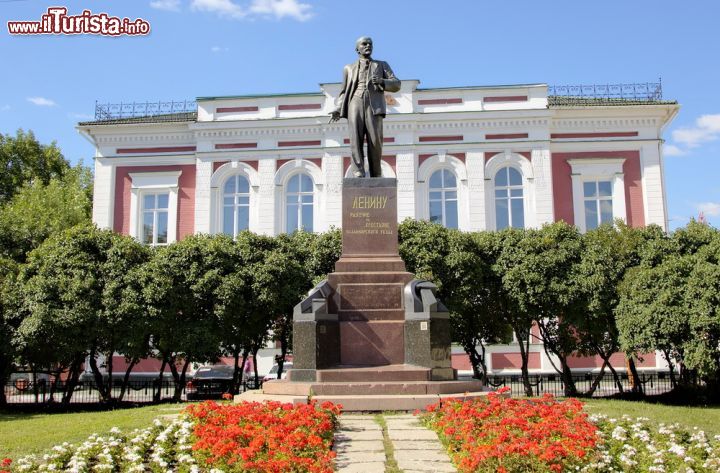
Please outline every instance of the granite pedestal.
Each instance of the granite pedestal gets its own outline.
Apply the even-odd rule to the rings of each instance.
[[[441,396],[484,395],[480,381],[456,381],[456,373],[451,364],[449,312],[435,296],[436,288],[431,282],[417,280],[407,271],[398,251],[397,218],[397,184],[395,179],[381,178],[344,179],[342,217],[342,254],[328,278],[309,292],[308,297],[295,307],[293,329],[293,368],[288,374],[288,379],[266,382],[262,394],[274,397],[285,396],[292,402],[300,402],[310,396],[318,400],[331,400],[342,403],[347,410],[417,409],[436,401]],[[244,397],[257,399],[257,392]]]

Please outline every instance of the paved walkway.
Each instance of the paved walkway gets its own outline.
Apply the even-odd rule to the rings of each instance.
[[[451,473],[456,471],[435,433],[421,425],[414,415],[382,415],[379,419],[372,415],[358,415],[342,414],[340,418],[339,428],[335,435],[336,464],[338,473],[383,473],[387,470],[393,472],[402,471],[406,473],[425,472]],[[387,426],[384,430],[381,422]]]

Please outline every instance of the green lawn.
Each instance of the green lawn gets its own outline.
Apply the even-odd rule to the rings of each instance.
[[[704,407],[692,407],[674,406],[632,401],[594,399],[583,399],[586,405],[585,410],[589,413],[605,414],[611,417],[619,418],[624,414],[634,417],[646,417],[656,424],[663,423],[678,423],[688,428],[697,427],[712,435],[720,435],[720,406]]]
[[[54,446],[65,442],[76,443],[84,440],[93,433],[105,434],[113,427],[117,427],[124,431],[130,431],[136,428],[144,428],[150,425],[153,419],[165,415],[177,414],[187,404],[161,404],[151,406],[99,412],[60,413],[44,414],[10,413],[0,411],[0,459],[6,457],[16,459],[29,454],[44,452]]]

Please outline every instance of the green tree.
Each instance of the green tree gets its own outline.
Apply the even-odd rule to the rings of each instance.
[[[220,354],[221,341],[220,324],[215,305],[215,297],[224,275],[229,273],[232,262],[227,251],[229,241],[227,236],[193,235],[173,244],[157,249],[147,264],[143,265],[140,276],[143,290],[143,297],[148,313],[153,345],[163,361],[163,367],[168,364],[175,383],[174,399],[179,401],[186,379],[187,370],[191,362],[204,362],[217,360]]]
[[[81,225],[53,236],[29,254],[28,261],[20,274],[23,285],[23,301],[27,315],[20,325],[19,337],[24,357],[32,364],[52,369],[57,380],[63,370],[70,369],[71,388],[65,399],[67,403],[77,380],[82,362],[88,357],[90,368],[103,401],[112,400],[112,363],[114,351],[121,350],[127,339],[134,336],[142,316],[139,310],[129,310],[123,299],[132,278],[133,270],[147,259],[147,249],[128,237],[119,235],[107,230],[100,230],[91,225]],[[97,357],[101,353],[107,361],[108,378],[106,382],[97,363]]]
[[[90,223],[92,175],[89,169],[80,165],[65,171],[62,176],[53,176],[46,182],[40,179],[26,182],[17,192],[0,207],[0,255],[21,262],[25,261],[27,253],[36,248],[49,236],[82,223]]]
[[[506,275],[515,270],[522,262],[523,252],[519,251],[520,242],[526,238],[526,229],[507,228],[488,237],[490,249],[493,253],[493,270],[498,286],[496,290],[498,309],[498,316],[510,326],[517,341],[521,357],[521,376],[526,396],[532,396],[533,392],[529,377],[529,351],[531,339],[531,329],[536,315],[518,302],[522,297],[522,293],[514,292],[518,290],[512,279],[506,280]]]
[[[576,349],[578,340],[570,323],[575,317],[573,312],[582,310],[576,281],[572,277],[575,265],[579,262],[581,245],[580,235],[577,229],[563,222],[557,222],[544,226],[538,230],[532,229],[526,230],[523,238],[512,248],[505,246],[506,253],[511,259],[503,276],[503,283],[506,289],[517,305],[521,313],[531,316],[538,327],[541,341],[546,352],[555,356],[559,362],[559,367],[550,361],[563,380],[566,395],[573,396],[577,392],[567,360]]]
[[[18,355],[14,342],[17,330],[21,320],[18,308],[19,300],[16,279],[18,268],[14,261],[0,257],[0,386],[5,386],[12,372]],[[6,405],[6,400],[4,389],[0,389],[0,406]]]
[[[615,315],[619,300],[618,287],[628,269],[639,264],[639,253],[647,238],[662,237],[662,233],[658,226],[652,229],[634,229],[618,221],[617,226],[603,225],[582,235],[582,248],[580,261],[575,270],[573,276],[584,299],[583,310],[569,313],[576,316],[570,321],[579,341],[578,353],[589,356],[598,355],[604,362],[588,394],[593,393],[608,368],[611,372],[619,391],[623,393],[623,387],[617,372],[610,362],[610,357],[620,349],[619,335]]]
[[[503,318],[498,317],[498,311],[502,310],[502,296],[498,291],[501,287],[492,268],[495,248],[488,239],[478,235],[451,230],[440,225],[422,221],[406,220],[399,226],[400,240],[400,253],[407,265],[409,271],[414,273],[418,278],[430,280],[437,285],[439,298],[450,310],[453,333],[453,339],[461,344],[468,355],[476,378],[487,379],[487,366],[485,358],[485,344],[507,339],[507,325]]]
[[[36,139],[32,131],[25,132],[20,128],[14,137],[8,134],[0,136],[0,167],[3,171],[0,175],[0,206],[8,201],[26,184],[36,180],[46,185],[52,177],[62,177],[69,168],[69,164],[64,158],[54,142],[49,145],[40,144]]]

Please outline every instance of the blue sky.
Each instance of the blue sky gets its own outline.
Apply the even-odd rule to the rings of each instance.
[[[389,61],[399,78],[421,80],[421,87],[533,83],[570,84],[653,82],[662,77],[665,99],[678,99],[682,110],[666,131],[666,182],[671,229],[683,225],[702,210],[711,224],[720,227],[720,36],[716,33],[720,2],[713,0],[684,2],[660,0],[548,1],[412,1],[396,0],[351,2],[339,0],[164,0],[82,1],[0,0],[0,59],[0,133],[15,133],[16,128],[31,129],[43,143],[55,140],[69,160],[90,163],[94,148],[73,129],[76,122],[93,118],[95,100],[105,102],[188,99],[200,96],[319,91],[318,83],[340,81],[341,66],[354,58],[354,40],[365,33],[375,39],[375,57]],[[7,33],[6,21],[38,20],[49,6],[66,6],[72,15],[87,9],[120,17],[143,18],[151,23],[152,34],[141,37],[52,36],[12,36]]]

